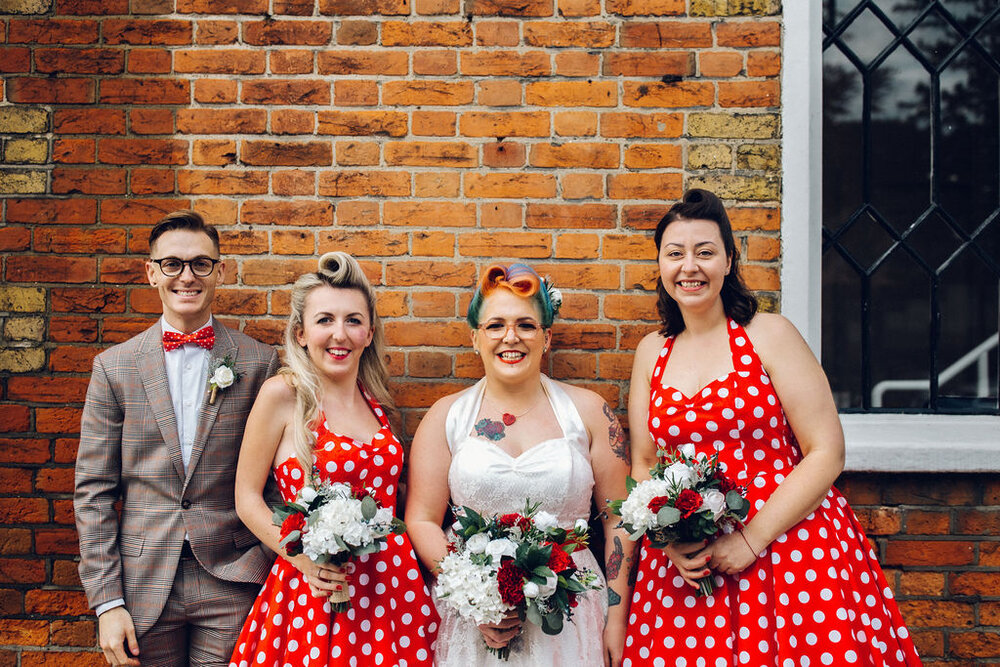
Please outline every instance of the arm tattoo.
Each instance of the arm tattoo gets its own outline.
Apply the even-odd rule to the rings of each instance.
[[[614,548],[612,553],[608,558],[606,571],[607,579],[611,580],[616,579],[619,575],[623,557],[623,548],[622,543],[619,537],[615,535],[614,540]]]
[[[609,421],[609,439],[610,447],[615,456],[627,464],[631,465],[630,451],[624,435],[624,431],[619,421],[609,406],[605,402],[603,409],[605,415]]]
[[[609,607],[616,606],[621,603],[622,598],[616,591],[609,586],[607,590],[608,592],[608,603]]]
[[[629,587],[634,587],[637,579],[637,574],[639,562],[638,551],[635,551],[633,556],[628,559],[629,562],[628,567],[628,575],[627,580]]]

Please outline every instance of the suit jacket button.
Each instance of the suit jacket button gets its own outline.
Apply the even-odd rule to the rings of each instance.
[[[182,509],[186,510],[190,508],[191,506],[191,502],[189,499],[186,499],[182,500],[181,505]]]

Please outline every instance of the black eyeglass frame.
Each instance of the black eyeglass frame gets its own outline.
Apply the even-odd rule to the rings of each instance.
[[[156,263],[163,274],[168,277],[176,277],[182,275],[186,267],[190,269],[192,274],[197,277],[208,277],[214,272],[216,265],[222,262],[222,260],[204,256],[200,256],[189,260],[185,260],[175,257],[166,257],[158,259],[150,259],[151,262]],[[162,263],[168,261],[172,261],[181,262],[181,269],[175,273],[168,273],[164,268]],[[207,273],[200,273],[194,269],[194,262],[206,261],[211,262],[211,267]]]

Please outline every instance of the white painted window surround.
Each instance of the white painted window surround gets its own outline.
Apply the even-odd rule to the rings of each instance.
[[[821,289],[822,49],[822,0],[793,0],[783,3],[782,144],[783,175],[781,236],[782,240],[782,311],[798,328],[818,356],[821,349]],[[845,414],[841,416],[846,438],[846,470],[880,472],[1000,472],[1000,416],[981,416],[888,414]]]

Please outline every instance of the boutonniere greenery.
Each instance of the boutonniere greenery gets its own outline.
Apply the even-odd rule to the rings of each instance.
[[[220,390],[224,390],[240,380],[242,374],[235,370],[235,361],[230,355],[215,361],[210,368],[208,378],[210,391],[209,404],[214,405],[217,395]]]

